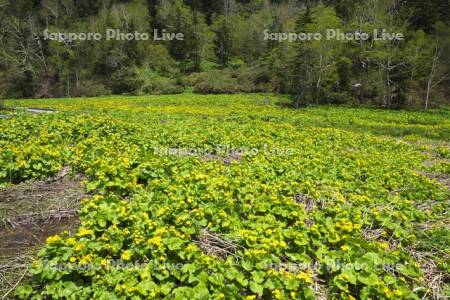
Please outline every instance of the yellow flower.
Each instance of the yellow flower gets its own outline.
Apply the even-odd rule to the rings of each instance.
[[[94,201],[98,201],[103,199],[105,198],[101,195],[96,195],[91,199]]]
[[[58,235],[53,235],[55,236],[51,236],[46,239],[46,241],[48,244],[52,244],[57,242],[60,241],[61,241],[61,237]]]
[[[76,244],[76,240],[73,238],[68,238],[66,241],[67,245],[72,246],[74,246]]]
[[[248,300],[255,300],[256,298],[256,296],[254,295],[249,295],[248,297],[247,295],[245,299]]]
[[[101,261],[101,265],[104,267],[106,267],[108,264],[108,260],[106,259],[102,259]]]
[[[82,257],[81,256],[80,263],[81,265],[85,265],[91,262],[93,258],[94,257],[90,254],[89,254],[87,255],[86,255]]]
[[[387,242],[384,242],[380,243],[381,248],[384,250],[385,250],[389,248],[389,244]]]
[[[351,248],[347,245],[343,245],[342,247],[341,245],[341,250],[345,251],[349,251]]]
[[[392,297],[392,293],[390,289],[386,287],[383,289],[383,291],[385,294],[387,298],[391,298]]]
[[[74,247],[75,250],[78,251],[82,250],[85,246],[85,244],[83,243],[77,243]]]
[[[124,260],[130,260],[131,256],[131,252],[130,250],[126,250],[122,252],[121,258]]]
[[[140,275],[142,279],[148,279],[150,276],[150,274],[148,270],[145,270],[141,272]]]
[[[165,227],[159,227],[161,228],[157,228],[154,233],[156,234],[154,235],[162,235],[168,232],[168,229]]]
[[[263,255],[267,253],[267,251],[263,249],[248,249],[250,250],[245,250],[245,253],[249,255],[254,256]]]
[[[69,258],[69,261],[73,263],[74,262],[76,261],[76,258],[72,256],[72,257]]]
[[[195,244],[192,244],[192,243],[188,245],[185,250],[188,252],[195,252],[197,250],[197,246],[196,248]]]
[[[291,291],[290,294],[290,295],[292,299],[296,299],[296,292],[295,291]]]
[[[77,236],[81,236],[80,237],[93,234],[93,230],[91,229],[87,229],[84,227],[80,227],[78,232],[77,235]]]
[[[341,229],[345,231],[350,232],[353,230],[353,225],[352,223],[347,221],[343,221],[341,224]]]
[[[156,236],[154,237],[149,239],[148,242],[150,244],[152,244],[158,246],[158,247],[162,245],[162,241],[163,242],[161,237],[160,236]]]
[[[273,289],[273,294],[275,299],[281,299],[281,293],[279,289],[275,289],[274,291]]]
[[[297,278],[306,282],[307,283],[312,284],[313,282],[313,281],[310,275],[304,272],[299,272],[296,276]]]
[[[125,207],[121,207],[120,210],[120,216],[122,216],[122,217],[126,216],[126,208]]]

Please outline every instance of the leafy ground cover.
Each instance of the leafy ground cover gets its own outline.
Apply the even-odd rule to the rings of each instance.
[[[0,185],[11,186],[28,180],[48,178],[67,168],[86,177],[85,187],[91,194],[81,202],[79,227],[75,234],[63,233],[49,237],[29,270],[34,277],[16,290],[18,298],[128,299],[400,299],[439,298],[449,294],[449,244],[448,199],[450,111],[415,112],[331,107],[317,107],[294,110],[282,105],[289,99],[268,95],[239,95],[203,96],[185,95],[162,96],[8,101],[6,105],[57,109],[57,113],[33,115],[20,112],[0,121]]]

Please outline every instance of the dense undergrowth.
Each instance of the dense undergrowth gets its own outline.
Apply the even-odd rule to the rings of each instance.
[[[448,175],[448,137],[450,126],[448,112],[388,112],[379,110],[338,107],[316,107],[297,110],[278,107],[283,98],[263,95],[238,95],[216,96],[178,95],[131,98],[61,99],[6,102],[8,105],[50,107],[62,112],[45,115],[15,114],[12,118],[0,120],[0,184],[7,185],[50,176],[69,165],[73,173],[83,173],[89,178],[85,187],[95,195],[83,201],[80,216],[81,226],[75,236],[59,235],[49,238],[30,270],[34,279],[17,290],[19,298],[124,299],[316,299],[394,299],[435,298],[449,294],[448,280],[449,260],[448,204],[449,194],[446,186],[424,175],[432,171]],[[431,160],[436,160],[437,164],[423,165]]]

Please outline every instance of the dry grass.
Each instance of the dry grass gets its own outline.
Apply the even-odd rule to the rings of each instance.
[[[317,204],[317,200],[316,200],[305,194],[297,194],[295,195],[294,196],[294,200],[296,203],[304,206],[307,213],[308,213],[312,212],[315,208]]]
[[[433,258],[437,255],[442,255],[442,253],[422,252],[410,248],[406,250],[413,257],[420,266],[424,275],[423,277],[426,288],[425,292],[422,299],[433,299],[437,300],[448,299],[448,295],[445,295],[444,288],[445,283],[448,283],[450,279],[450,274],[440,269],[435,262]]]
[[[199,247],[203,251],[209,256],[213,256],[219,259],[225,259],[230,255],[235,257],[240,258],[236,253],[239,246],[238,245],[237,241],[233,240],[226,239],[226,238],[220,235],[215,233],[211,233],[207,228],[203,229],[198,238],[195,242]]]
[[[13,298],[15,288],[22,282],[30,279],[31,275],[27,272],[34,258],[34,253],[38,250],[35,248],[25,251],[21,251],[16,253],[15,257],[0,257],[0,293],[1,299],[15,299]]]
[[[201,159],[207,161],[220,161],[227,165],[229,165],[233,163],[234,162],[238,162],[238,163],[242,161],[242,156],[240,155],[235,154],[224,157],[218,155],[208,154],[209,155],[205,155],[201,156]]]
[[[312,214],[311,216],[312,211],[318,208],[322,209],[326,207],[326,202],[323,200],[318,200],[313,198],[308,195],[304,194],[297,194],[293,196],[293,200],[298,204],[303,206],[309,217],[305,220],[305,224],[309,227],[310,227],[314,224],[314,220],[311,218]]]
[[[42,245],[47,237],[65,231],[71,233],[76,230],[78,223],[78,211],[80,201],[87,196],[82,184],[82,176],[70,177],[68,169],[64,168],[57,176],[46,181],[39,181],[27,182],[0,189],[0,295],[7,299],[13,298],[14,290],[21,282],[29,279],[28,269],[37,251]]]
[[[327,293],[324,285],[320,283],[315,281],[313,286],[312,288],[315,294],[316,298],[316,300],[326,300],[330,298],[327,295]]]

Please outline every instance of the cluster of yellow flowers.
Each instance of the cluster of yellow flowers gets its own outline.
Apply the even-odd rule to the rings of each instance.
[[[95,232],[91,229],[88,229],[84,227],[80,227],[78,230],[78,231],[76,235],[79,237],[81,237],[91,235]]]

